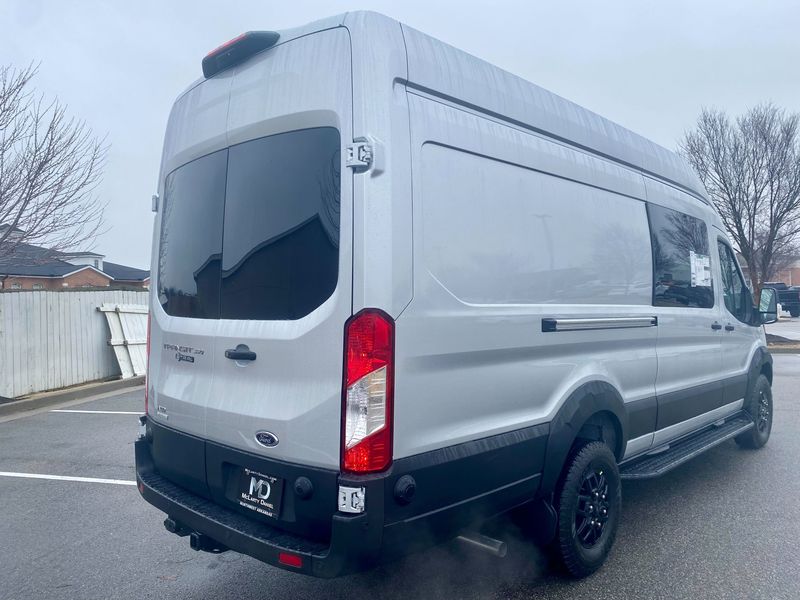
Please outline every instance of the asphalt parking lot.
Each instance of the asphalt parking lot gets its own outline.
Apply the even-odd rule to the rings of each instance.
[[[800,341],[800,318],[790,318],[784,317],[778,322],[765,326],[767,333],[778,335],[791,340],[796,340]]]
[[[499,523],[509,542],[509,556],[500,560],[453,542],[366,573],[331,581],[317,580],[275,569],[232,552],[214,556],[190,550],[187,538],[173,536],[162,528],[163,515],[140,499],[133,482],[133,445],[142,393],[141,388],[59,409],[96,412],[54,412],[50,409],[31,415],[0,420],[0,599],[52,598],[87,599],[137,598],[188,599],[267,598],[271,600],[317,598],[800,598],[800,398],[800,355],[776,355],[775,360],[775,422],[770,443],[759,452],[743,451],[730,441],[658,480],[624,483],[623,519],[614,551],[602,571],[576,583],[560,576],[536,547],[518,538],[510,527]],[[30,474],[84,479],[78,480],[22,477]]]

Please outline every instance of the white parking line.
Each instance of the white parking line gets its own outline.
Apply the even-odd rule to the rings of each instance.
[[[81,482],[92,483],[98,483],[122,485],[136,485],[136,481],[82,477],[41,474],[27,473],[5,472],[0,472],[0,477],[5,477],[24,478]]]
[[[3,405],[8,406],[15,405],[19,406],[20,412],[9,414],[5,416],[0,416],[0,424],[19,419],[47,413],[51,411],[53,406],[61,406],[66,408],[91,402],[102,399],[118,396],[135,392],[144,392],[144,386],[134,386],[136,387],[124,388],[62,402],[52,405],[34,409],[26,410],[24,406],[28,401],[27,399],[10,402]]]
[[[133,411],[121,411],[99,410],[81,410],[59,409],[54,409],[49,412],[62,413],[70,413],[93,414],[110,414],[133,415],[141,415],[144,413]]]

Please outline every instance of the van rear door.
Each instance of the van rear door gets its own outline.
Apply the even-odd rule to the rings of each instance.
[[[345,29],[335,28],[278,45],[236,69],[231,85],[228,130],[229,140],[220,274],[218,328],[214,346],[214,375],[206,412],[206,438],[227,446],[294,463],[338,469],[339,459],[344,323],[351,314],[352,256],[352,175],[343,166],[342,147],[351,140],[352,98],[349,37]]]
[[[149,413],[156,422],[195,436],[200,448],[183,452],[196,456],[206,441],[288,462],[338,469],[339,459],[344,323],[352,313],[352,175],[343,169],[342,147],[352,140],[352,87],[348,30],[336,27],[280,43],[196,85],[177,101],[170,117],[164,151],[163,203],[159,223],[159,242],[154,267],[158,274],[152,322],[151,385],[153,399]],[[194,472],[175,474],[198,490],[206,485],[206,470],[218,468],[194,458]]]

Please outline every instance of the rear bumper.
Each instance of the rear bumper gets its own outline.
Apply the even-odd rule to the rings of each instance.
[[[379,527],[373,513],[363,513],[359,515],[333,515],[330,542],[326,543],[294,534],[241,514],[179,486],[157,472],[146,440],[142,438],[135,442],[137,487],[143,498],[188,530],[206,535],[228,548],[275,566],[320,577],[327,578],[366,568],[375,563],[376,554],[380,547]],[[302,556],[302,567],[292,567],[282,564],[278,558],[283,551]]]
[[[159,471],[152,452],[152,441],[142,437],[135,444],[137,485],[142,497],[186,530],[205,535],[228,548],[285,569],[319,577],[328,578],[369,568],[377,564],[449,539],[476,522],[511,509],[533,499],[538,490],[548,430],[547,425],[530,428],[396,461],[387,473],[355,478],[337,475],[339,484],[366,488],[366,512],[354,515],[337,512],[335,495],[323,504],[330,527],[323,538],[307,537],[289,523],[255,519],[228,506],[212,493],[205,495],[174,482],[174,473],[167,476]],[[394,499],[394,485],[405,474],[415,479],[417,491],[411,502],[405,504]],[[302,566],[296,567],[281,563],[279,554],[288,552],[302,557]],[[228,449],[244,465],[254,456]],[[293,494],[292,485],[289,481],[283,494]],[[186,435],[169,429],[169,435]]]

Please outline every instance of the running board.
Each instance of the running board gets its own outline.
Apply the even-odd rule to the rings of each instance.
[[[721,424],[715,423],[705,428],[699,432],[670,443],[669,447],[664,451],[654,455],[646,455],[626,462],[620,465],[620,479],[645,479],[659,476],[681,465],[709,449],[714,447],[750,429],[754,424],[750,416],[743,412],[739,412]]]

